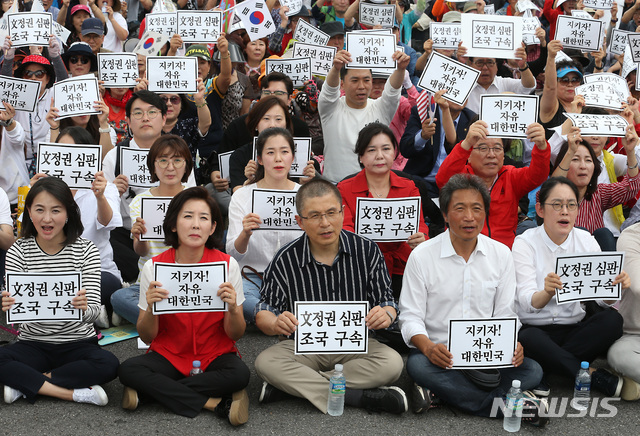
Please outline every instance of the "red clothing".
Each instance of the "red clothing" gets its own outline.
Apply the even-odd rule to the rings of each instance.
[[[340,182],[337,186],[342,196],[344,208],[344,218],[343,229],[354,232],[354,227],[357,210],[357,198],[375,198],[369,191],[368,185],[364,169],[352,178]],[[412,250],[407,242],[378,242],[377,244],[382,252],[390,275],[403,275],[406,263]],[[387,198],[420,197],[419,191],[415,184],[412,180],[401,177],[390,171],[390,178],[391,188]],[[421,210],[418,232],[423,232],[428,240],[428,228],[425,223]]]
[[[159,317],[159,328],[157,336],[153,340],[149,349],[162,355],[179,371],[185,376],[189,375],[194,360],[200,360],[204,372],[210,363],[221,355],[229,353],[237,353],[234,341],[228,337],[224,329],[224,320],[225,312],[207,312],[201,313],[164,314]],[[229,263],[230,256],[219,251],[205,248],[203,256],[199,263],[204,263],[222,261]],[[152,258],[153,262],[175,263],[175,249],[172,248]]]
[[[553,40],[555,35],[557,18],[560,15],[565,14],[561,6],[553,9],[553,5],[556,0],[545,0],[542,15],[545,16],[550,24],[549,36],[549,40]]]
[[[503,243],[511,248],[515,238],[515,233],[518,222],[518,203],[521,197],[540,185],[547,179],[549,173],[550,157],[550,148],[548,143],[546,149],[541,150],[535,145],[532,152],[532,159],[529,167],[518,168],[508,165],[503,165],[490,191],[491,199],[489,214],[486,219],[482,234]],[[436,176],[436,184],[441,189],[452,176],[459,173],[475,174],[472,168],[467,162],[471,152],[463,149],[460,141],[444,160]]]

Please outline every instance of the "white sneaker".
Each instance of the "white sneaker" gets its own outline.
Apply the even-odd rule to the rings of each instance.
[[[119,315],[114,311],[112,314],[111,320],[113,325],[117,327],[127,322],[126,320]]]
[[[23,393],[6,385],[4,387],[4,399],[5,403],[10,404],[22,397],[24,398],[25,396]]]
[[[100,406],[105,406],[108,402],[108,398],[106,393],[103,388],[99,385],[95,385],[88,388],[74,389],[73,396],[73,401],[80,403],[87,403],[94,404]]]
[[[105,305],[101,305],[101,307],[99,315],[95,322],[96,326],[100,328],[105,329],[109,328],[109,319],[106,307]]]

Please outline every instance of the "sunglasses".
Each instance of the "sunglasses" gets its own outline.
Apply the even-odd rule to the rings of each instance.
[[[166,103],[164,104],[170,103],[175,106],[176,105],[181,104],[181,100],[180,97],[176,96],[169,97],[163,96],[160,98]]]
[[[73,64],[75,64],[79,62],[84,65],[88,64],[90,61],[89,59],[83,56],[72,56],[69,58],[69,62]]]
[[[45,70],[38,70],[36,71],[24,71],[23,76],[24,79],[30,79],[35,76],[36,79],[40,79],[44,77],[47,73]]]

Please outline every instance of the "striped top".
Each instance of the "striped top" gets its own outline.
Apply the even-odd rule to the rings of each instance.
[[[280,249],[266,269],[261,290],[261,300],[256,309],[256,313],[262,310],[268,310],[277,315],[285,311],[293,312],[295,301],[369,301],[369,310],[377,305],[388,306],[398,309],[392,293],[390,279],[382,253],[376,243],[347,231],[341,230],[339,252],[331,266],[316,261],[311,254],[308,238],[306,234]]]
[[[86,290],[88,305],[81,322],[54,322],[21,324],[19,339],[24,340],[52,343],[65,343],[93,338],[97,337],[93,325],[100,312],[100,294],[101,266],[99,252],[93,242],[83,238],[79,238],[73,243],[66,246],[60,251],[53,255],[48,254],[41,249],[35,239],[34,237],[18,239],[8,250],[6,258],[6,272],[64,272],[77,271],[81,272],[81,287]]]

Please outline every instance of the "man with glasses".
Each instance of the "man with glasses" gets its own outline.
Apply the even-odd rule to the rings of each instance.
[[[102,48],[105,37],[105,29],[102,21],[96,18],[89,18],[84,20],[81,27],[81,41],[89,44],[94,55],[100,52],[105,53],[109,53],[112,51]]]
[[[345,405],[399,414],[407,410],[407,400],[403,390],[395,386],[385,386],[396,381],[402,372],[403,362],[398,352],[369,337],[367,354],[314,354],[296,355],[294,336],[299,322],[294,313],[295,301],[368,301],[371,307],[365,320],[369,330],[387,329],[396,321],[397,306],[393,298],[390,280],[382,254],[376,244],[370,240],[342,230],[344,216],[341,195],[335,186],[326,180],[314,179],[301,187],[296,195],[297,223],[305,231],[304,235],[282,248],[275,256],[265,271],[261,292],[262,298],[256,309],[256,324],[267,336],[279,335],[285,339],[265,350],[257,358],[255,364],[257,373],[264,381],[259,399],[260,403],[269,403],[290,395],[307,399],[323,413],[327,413],[329,378],[336,363],[343,363],[346,382]]]
[[[548,178],[550,157],[550,148],[547,143],[543,126],[538,123],[531,123],[527,129],[527,139],[534,143],[530,166],[519,168],[509,165],[504,165],[504,144],[501,138],[488,137],[488,124],[480,119],[470,126],[466,138],[455,146],[442,163],[435,179],[440,190],[453,175],[460,173],[475,174],[484,181],[491,194],[491,206],[481,233],[510,247],[513,243],[518,222],[518,203],[521,197],[542,184]]]

